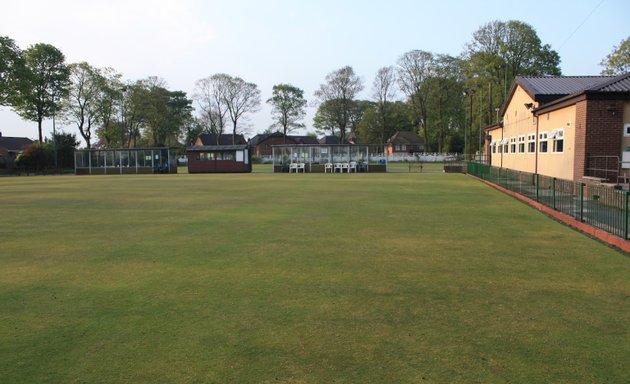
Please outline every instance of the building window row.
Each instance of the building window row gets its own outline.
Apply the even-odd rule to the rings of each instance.
[[[529,134],[491,142],[492,153],[534,153],[536,148],[536,133],[529,133]],[[558,129],[554,129],[550,132],[540,132],[538,135],[538,153],[548,153],[551,147],[552,153],[563,153],[564,149],[564,129],[560,128]]]

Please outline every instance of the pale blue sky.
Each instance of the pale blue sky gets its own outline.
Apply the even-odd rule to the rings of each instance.
[[[0,34],[13,38],[21,48],[40,42],[52,44],[64,52],[68,62],[86,61],[97,67],[112,67],[131,80],[153,76],[164,78],[171,89],[187,91],[191,96],[196,81],[215,73],[224,72],[258,84],[264,100],[269,98],[273,84],[290,83],[303,89],[308,100],[313,99],[313,93],[329,72],[349,64],[364,79],[365,89],[361,96],[368,99],[373,78],[378,68],[394,64],[403,53],[415,49],[458,56],[476,29],[492,20],[521,20],[533,26],[543,42],[560,53],[563,75],[597,75],[601,70],[599,63],[621,40],[629,36],[630,3],[626,0],[586,0],[533,2],[513,1],[427,1],[393,0],[378,2],[367,0],[270,0],[266,1],[140,0],[21,0],[4,4],[0,16]],[[36,123],[23,121],[4,106],[0,111],[0,131],[6,136],[37,137]],[[269,107],[265,106],[250,118],[250,136],[267,128],[271,122]],[[310,128],[315,108],[310,108],[305,124]],[[67,132],[77,132],[74,127],[65,127]],[[45,130],[51,130],[51,122],[46,121]]]

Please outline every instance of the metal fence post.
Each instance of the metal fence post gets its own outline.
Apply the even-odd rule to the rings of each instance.
[[[535,174],[536,190],[536,201],[539,202],[540,202],[539,197],[539,174]]]
[[[624,239],[628,241],[628,218],[629,200],[630,192],[625,192],[624,201],[624,219],[623,224],[624,222]]]
[[[556,180],[555,176],[552,180],[552,207],[555,211],[556,209]]]
[[[583,223],[584,221],[584,187],[587,185],[583,183],[580,183],[580,222]]]

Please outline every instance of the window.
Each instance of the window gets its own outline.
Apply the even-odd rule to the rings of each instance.
[[[495,142],[493,142],[491,143],[492,153],[496,153],[497,147],[497,143]]]
[[[539,133],[539,153],[547,153],[548,149],[548,133],[546,132],[541,132],[543,133]]]
[[[524,135],[518,137],[518,153],[525,153],[525,137]]]
[[[630,137],[630,124],[624,124],[624,137]]]
[[[562,129],[555,129],[551,131],[550,137],[553,141],[553,152],[558,153],[562,153],[563,151],[564,134],[564,130]]]
[[[513,137],[509,139],[510,143],[510,153],[516,153],[516,139],[517,138]]]
[[[531,133],[527,135],[528,147],[528,153],[534,153],[535,151],[535,143],[536,137],[535,133]]]

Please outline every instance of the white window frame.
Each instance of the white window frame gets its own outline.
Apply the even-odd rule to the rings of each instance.
[[[563,153],[564,151],[564,129],[560,128],[552,130],[552,137],[551,137],[553,141],[552,148],[552,152],[555,153]],[[557,151],[557,146],[559,141],[562,141],[562,151]]]
[[[527,141],[528,143],[527,148],[527,152],[530,153],[535,153],[536,151],[536,134],[534,133],[529,133],[527,136]],[[533,143],[533,150],[530,150],[530,144]]]
[[[538,136],[539,146],[539,153],[547,153],[549,152],[548,137],[548,132],[544,131],[546,132],[540,132]],[[543,152],[543,143],[546,143],[545,149]]]
[[[516,153],[517,146],[516,145],[516,137],[511,137],[509,140],[510,145],[509,147],[510,153]]]
[[[521,135],[519,136],[518,137],[518,153],[525,153],[525,135]]]

